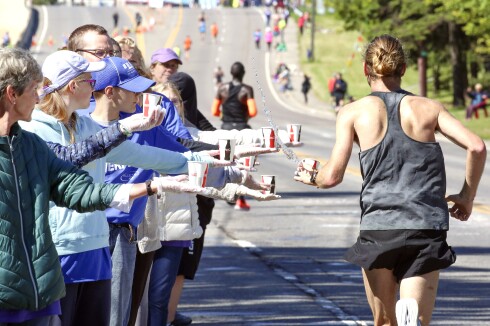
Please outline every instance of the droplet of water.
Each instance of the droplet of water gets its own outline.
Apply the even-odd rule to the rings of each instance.
[[[271,110],[267,108],[264,92],[259,81],[258,76],[257,67],[254,56],[252,57],[253,65],[255,73],[255,77],[257,86],[261,95],[262,104],[263,108],[263,112],[266,114],[267,120],[270,126],[275,130],[279,129],[273,120],[271,114]],[[288,159],[293,161],[298,164],[300,160],[291,148],[287,147],[278,136],[276,133],[276,142],[284,154]]]

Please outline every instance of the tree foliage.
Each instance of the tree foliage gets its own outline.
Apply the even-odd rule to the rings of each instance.
[[[332,6],[336,9],[336,13],[340,19],[344,21],[344,27],[348,30],[359,30],[366,38],[370,39],[377,35],[388,33],[395,36],[402,40],[406,49],[411,57],[417,57],[423,53],[427,52],[431,54],[430,58],[447,58],[446,64],[452,66],[453,105],[463,105],[465,89],[468,83],[466,57],[468,50],[490,54],[490,18],[488,14],[490,7],[490,0],[421,0],[417,1],[407,0],[331,0]],[[438,61],[435,65],[439,71],[442,62]]]

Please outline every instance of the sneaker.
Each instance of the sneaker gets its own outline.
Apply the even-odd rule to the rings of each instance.
[[[235,206],[234,207],[235,210],[239,210],[246,211],[250,210],[250,205],[247,204],[244,198],[239,198],[236,202]]]
[[[170,323],[170,326],[186,326],[192,324],[192,319],[189,317],[182,314],[178,312],[176,312],[174,320]]]
[[[398,326],[416,326],[420,325],[418,318],[418,304],[416,300],[411,298],[401,299],[397,301],[396,308],[396,315]]]

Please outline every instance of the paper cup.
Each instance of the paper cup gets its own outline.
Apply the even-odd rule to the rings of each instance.
[[[189,181],[190,184],[202,187],[205,187],[206,185],[207,176],[208,172],[208,165],[206,162],[194,161],[188,161],[188,165]]]
[[[235,149],[236,139],[232,138],[234,139],[219,139],[218,141],[220,156],[220,160],[223,160],[232,162],[234,159],[234,153]]]
[[[276,148],[276,141],[275,136],[276,138],[276,133],[274,129],[271,127],[262,127],[261,130],[262,132],[263,144],[265,148]]]
[[[255,164],[255,156],[251,156],[247,157],[243,157],[239,159],[239,163],[246,167],[253,168]]]
[[[143,113],[144,117],[148,117],[149,115],[150,109],[152,110],[156,109],[156,106],[160,105],[162,101],[162,97],[159,95],[151,93],[143,93]]]
[[[262,183],[270,185],[270,190],[263,190],[262,193],[267,194],[276,194],[276,179],[275,175],[262,175],[261,177],[261,181]]]
[[[307,158],[302,160],[302,165],[304,169],[308,171],[312,171],[319,170],[320,166],[320,162],[317,160],[309,158]]]
[[[301,124],[287,124],[287,127],[286,127],[289,137],[290,142],[293,143],[298,143],[300,142],[301,130]]]

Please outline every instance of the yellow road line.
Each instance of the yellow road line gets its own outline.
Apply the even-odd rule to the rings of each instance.
[[[173,47],[175,44],[175,40],[182,24],[183,18],[183,9],[182,5],[180,6],[179,6],[177,22],[176,24],[171,31],[169,36],[166,41],[164,47],[169,48]]]

